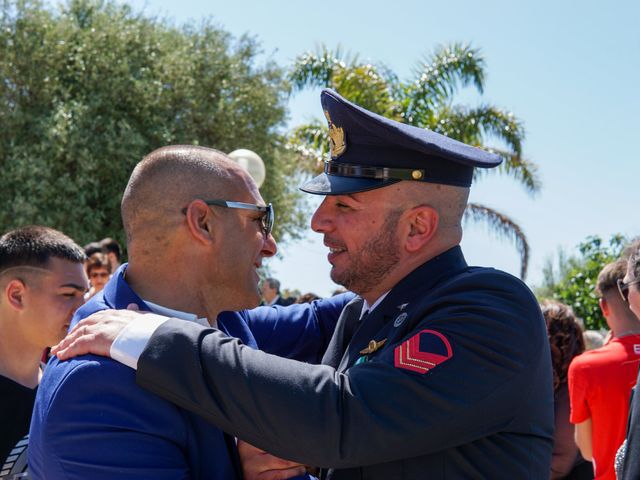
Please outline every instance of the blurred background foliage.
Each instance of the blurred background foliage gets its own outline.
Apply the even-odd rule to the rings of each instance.
[[[289,94],[312,87],[331,87],[351,100],[388,117],[433,130],[498,153],[505,160],[495,173],[508,175],[532,195],[541,189],[536,164],[523,156],[524,126],[513,114],[491,105],[468,107],[456,103],[458,89],[469,86],[482,93],[487,67],[480,51],[468,45],[453,44],[437,47],[417,62],[413,77],[403,81],[384,65],[365,62],[339,48],[331,50],[321,44],[315,52],[302,53],[288,69],[262,59],[259,41],[247,35],[236,38],[209,20],[180,26],[133,11],[128,5],[106,0],[69,0],[55,8],[36,0],[0,0],[0,230],[32,223],[45,224],[64,231],[82,244],[108,236],[124,241],[119,210],[120,197],[133,167],[148,152],[168,144],[201,144],[228,152],[242,147],[256,151],[264,159],[268,175],[260,193],[277,207],[276,238],[298,238],[306,225],[308,208],[297,187],[303,179],[319,170],[329,148],[324,121],[297,126],[289,135],[285,132]],[[562,251],[545,266],[543,283],[535,290],[539,298],[555,298],[572,305],[589,328],[605,327],[593,289],[600,268],[620,255],[627,240],[618,234],[605,243],[600,237],[588,237],[572,256]],[[482,205],[472,205],[467,218],[487,222],[494,232],[513,240],[521,256],[523,277],[528,263],[528,245],[523,231],[508,216]]]
[[[618,234],[613,236],[606,242],[598,236],[589,236],[577,246],[577,253],[569,254],[563,250],[559,250],[556,258],[548,258],[543,269],[543,280],[541,285],[535,289],[536,295],[540,301],[547,299],[554,299],[571,306],[577,316],[583,320],[586,329],[609,329],[599,307],[598,300],[594,290],[596,285],[598,275],[604,266],[620,258],[629,242],[624,236]]]
[[[261,190],[264,198],[276,204],[278,219],[274,235],[296,237],[305,223],[304,206],[292,177],[296,177],[296,154],[285,149],[282,133],[287,114],[288,86],[283,69],[272,62],[256,63],[260,45],[251,36],[234,37],[209,21],[177,27],[166,21],[137,14],[128,6],[109,1],[72,0],[53,9],[36,0],[3,0],[0,22],[0,201],[0,231],[27,224],[44,224],[62,230],[82,244],[108,236],[124,241],[119,210],[121,195],[134,165],[148,152],[168,144],[202,144],[227,152],[244,147],[258,152],[265,162],[268,177]]]

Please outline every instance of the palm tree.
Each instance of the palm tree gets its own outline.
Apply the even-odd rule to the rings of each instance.
[[[413,78],[403,82],[390,70],[384,66],[359,61],[358,57],[342,53],[339,47],[334,52],[321,45],[315,53],[304,53],[297,58],[290,72],[290,79],[294,92],[310,87],[325,87],[332,88],[354,103],[389,118],[435,131],[466,143],[498,153],[504,160],[500,167],[488,171],[509,176],[521,184],[529,194],[535,194],[541,187],[536,165],[522,156],[523,125],[513,114],[489,105],[481,105],[473,108],[454,104],[454,97],[461,87],[473,86],[480,94],[484,91],[485,63],[479,51],[468,45],[455,44],[439,47],[418,64]],[[484,205],[469,203],[464,219],[487,222],[493,232],[512,241],[520,256],[521,265],[520,276],[525,279],[529,257],[529,245],[521,228],[505,214]],[[328,153],[326,125],[319,121],[297,127],[290,136],[289,147],[301,154],[303,168],[312,171],[319,171]],[[488,148],[485,142],[490,139],[499,141],[503,148]],[[476,169],[476,176],[488,174]]]

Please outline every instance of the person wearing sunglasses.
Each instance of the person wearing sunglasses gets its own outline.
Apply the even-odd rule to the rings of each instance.
[[[85,268],[90,284],[90,288],[85,296],[85,300],[87,300],[103,289],[110,277],[112,270],[110,261],[106,254],[99,252],[90,255],[85,264]]]
[[[341,309],[354,295],[349,294],[308,305],[291,306],[290,321],[275,321],[278,307],[244,310],[259,305],[258,272],[263,260],[277,253],[272,231],[275,219],[273,205],[265,203],[249,174],[219,151],[195,146],[168,146],[150,153],[135,167],[123,195],[121,208],[129,261],[116,270],[106,286],[76,313],[73,323],[101,309],[134,307],[147,313],[149,322],[163,314],[180,319],[181,325],[195,324],[217,328],[228,336],[228,340],[300,360],[318,361],[329,340]],[[133,371],[110,359],[87,356],[68,362],[51,361],[36,399],[30,434],[30,465],[32,478],[52,480],[170,479],[239,480],[242,476],[235,438],[195,415],[137,387]],[[265,455],[270,459],[271,469],[288,476],[299,474],[306,477],[304,466]]]
[[[627,424],[626,441],[619,453],[619,461],[620,465],[618,479],[627,480],[635,480],[640,478],[640,394],[638,387],[639,375],[636,380],[629,409],[629,415]],[[621,297],[640,321],[640,241],[635,241],[627,248],[628,256],[624,278],[618,284],[618,290]],[[637,347],[640,351],[640,341]]]
[[[640,278],[634,278],[631,280],[626,281],[623,279],[619,279],[617,285],[619,293],[622,299],[629,304],[629,306],[636,316],[640,319],[640,299],[637,298],[638,292],[639,287],[637,287],[640,283]],[[630,288],[633,286],[637,288]]]
[[[311,229],[323,235],[333,280],[359,295],[344,308],[321,365],[309,365],[260,352],[226,341],[220,331],[195,325],[179,330],[177,320],[167,319],[155,329],[129,366],[137,369],[137,380],[142,387],[197,413],[235,435],[277,455],[323,468],[323,480],[392,480],[487,478],[549,478],[553,439],[553,399],[549,343],[544,321],[533,293],[519,280],[495,269],[468,266],[461,249],[462,221],[475,169],[498,167],[501,157],[433,132],[384,118],[346,100],[333,90],[322,90],[321,105],[328,124],[330,152],[324,172],[303,185],[302,191],[325,196],[311,219]],[[123,336],[150,323],[130,312],[99,312],[79,325],[55,351],[64,358],[74,350],[114,355],[120,342],[110,335],[117,332]]]
[[[597,279],[595,292],[599,299],[600,309],[611,331],[612,339],[604,346],[587,352],[575,358],[570,365],[568,374],[571,411],[570,421],[575,425],[576,442],[584,458],[593,462],[596,479],[615,479],[614,460],[617,449],[624,440],[631,388],[635,381],[640,361],[640,323],[630,309],[626,301],[620,295],[618,287],[619,283],[625,275],[627,263],[624,258],[603,267]]]

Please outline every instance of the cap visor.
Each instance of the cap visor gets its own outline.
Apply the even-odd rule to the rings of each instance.
[[[306,193],[322,195],[337,195],[361,192],[383,187],[401,181],[394,179],[389,179],[385,180],[348,177],[333,175],[322,173],[301,186],[300,189]]]

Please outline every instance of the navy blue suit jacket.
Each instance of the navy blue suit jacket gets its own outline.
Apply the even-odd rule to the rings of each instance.
[[[240,478],[241,474],[234,439],[200,418],[138,387],[135,381],[135,371],[107,358],[87,355],[64,362],[52,359],[46,370],[37,395],[30,433],[29,460],[31,473],[34,479],[110,479],[117,478],[162,480],[183,478],[225,480]],[[295,306],[286,321],[279,320],[278,307],[266,307],[238,313],[225,312],[217,319],[220,330],[253,348],[261,347],[276,353],[289,352],[288,356],[306,361],[318,361],[331,336],[340,311],[352,295],[348,295],[307,305]],[[135,302],[142,310],[150,310],[127,284],[122,274],[126,265],[116,273],[103,290],[77,311],[72,324],[99,310],[110,308],[122,309]]]

